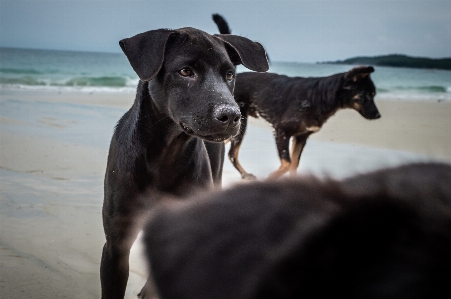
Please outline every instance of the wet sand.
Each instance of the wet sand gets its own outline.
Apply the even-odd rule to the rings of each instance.
[[[0,239],[0,292],[2,298],[100,298],[99,266],[104,238],[101,215],[103,196],[103,180],[110,138],[117,120],[132,104],[135,95],[131,93],[89,93],[77,92],[14,90],[0,89]],[[442,161],[451,163],[451,103],[437,103],[387,101],[376,99],[382,118],[374,121],[365,120],[355,110],[340,111],[327,122],[319,133],[312,135],[305,148],[298,173],[339,178],[378,168],[416,161]],[[271,128],[262,120],[250,119],[249,129],[240,152],[240,160],[245,168],[260,178],[264,178],[279,165]],[[126,298],[135,298],[145,281],[146,270],[140,255],[141,247],[138,241],[132,249],[130,278]],[[224,166],[224,184],[225,188],[241,181],[239,174],[226,159]]]

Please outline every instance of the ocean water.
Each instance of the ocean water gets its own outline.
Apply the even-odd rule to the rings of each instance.
[[[129,64],[124,54],[120,53],[101,53],[22,49],[0,48],[0,88],[7,87],[33,89],[47,89],[76,90],[86,92],[94,92],[99,91],[110,92],[125,91],[134,92],[139,79]],[[385,67],[375,66],[375,72],[371,75],[380,98],[394,100],[451,101],[451,71],[439,70]],[[355,66],[349,65],[323,64],[289,62],[271,62],[269,71],[290,76],[300,76],[304,77],[317,76],[326,76],[341,72],[346,72]],[[239,66],[238,72],[246,71],[245,67]]]
[[[138,82],[138,78],[129,64],[127,59],[124,54],[116,53],[76,52],[68,51],[39,50],[23,49],[0,48],[0,86],[6,86],[33,89],[72,89],[84,91],[113,91],[134,90]]]

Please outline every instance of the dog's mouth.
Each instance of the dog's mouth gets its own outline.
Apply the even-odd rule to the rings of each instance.
[[[182,122],[181,121],[180,126],[185,133],[202,139],[207,141],[214,142],[222,142],[226,140],[232,136],[232,134],[228,133],[229,134],[223,133],[210,134],[206,134],[194,133],[196,132],[184,123]]]
[[[190,135],[195,135],[193,130],[190,128],[185,124],[181,122],[180,125],[184,132]]]

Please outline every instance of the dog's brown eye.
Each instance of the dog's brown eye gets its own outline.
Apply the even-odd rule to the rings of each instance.
[[[185,77],[190,76],[194,75],[193,74],[192,70],[189,68],[184,68],[180,70],[179,69],[179,74]]]
[[[233,79],[234,77],[234,72],[230,71],[228,73],[227,71],[226,78],[228,81],[229,81]]]

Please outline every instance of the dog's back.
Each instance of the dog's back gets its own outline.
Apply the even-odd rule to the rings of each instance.
[[[339,182],[318,180],[313,178],[267,183],[258,182],[237,186],[224,192],[201,196],[194,201],[168,204],[157,209],[146,230],[145,240],[151,267],[162,299],[195,298],[321,298],[334,297],[361,298],[448,298],[451,294],[449,284],[451,274],[451,166],[431,163],[409,165],[362,175]]]
[[[237,74],[237,79],[234,94],[236,100],[240,106],[247,105],[250,107],[249,112],[245,111],[243,112],[254,117],[261,116],[276,128],[289,121],[293,121],[297,126],[302,122],[320,124],[324,123],[340,106],[340,102],[335,100],[344,79],[343,78],[344,73],[337,74],[327,77],[292,77],[271,73],[257,73],[246,72]]]

